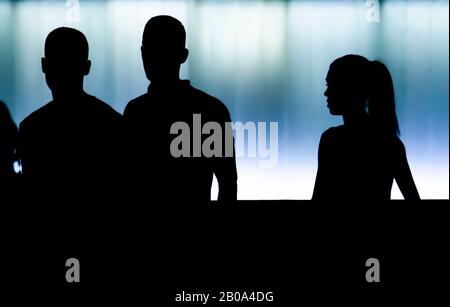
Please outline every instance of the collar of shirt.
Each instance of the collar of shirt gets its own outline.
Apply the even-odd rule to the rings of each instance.
[[[190,81],[188,80],[178,80],[180,81],[174,83],[162,85],[158,85],[150,84],[148,87],[148,93],[152,92],[155,93],[172,93],[186,88],[190,86]]]

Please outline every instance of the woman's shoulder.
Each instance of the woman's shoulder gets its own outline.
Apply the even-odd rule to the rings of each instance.
[[[381,146],[383,149],[383,151],[388,152],[396,156],[401,156],[405,154],[406,152],[405,146],[401,139],[396,135],[392,136],[378,136],[377,139],[378,139],[377,146]]]
[[[338,139],[342,137],[343,134],[345,134],[345,130],[343,125],[339,126],[332,127],[324,131],[321,136],[321,142],[330,142]]]
[[[322,137],[328,138],[326,137],[331,137],[344,133],[344,129],[345,130],[343,125],[339,125],[341,126],[337,126],[331,127],[326,130],[322,133]]]
[[[396,136],[392,138],[392,146],[394,151],[400,154],[404,154],[406,151],[405,146],[401,139],[397,136]]]

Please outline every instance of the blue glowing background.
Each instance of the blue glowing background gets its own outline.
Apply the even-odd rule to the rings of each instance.
[[[148,84],[141,64],[140,51],[141,34],[146,21],[154,15],[169,14],[184,22],[188,35],[187,43],[191,53],[187,63],[182,66],[182,77],[190,79],[194,86],[220,98],[229,108],[234,121],[279,121],[279,149],[278,166],[268,169],[260,168],[255,159],[238,158],[239,199],[307,199],[311,197],[317,164],[317,148],[321,133],[328,127],[342,123],[340,118],[329,115],[323,94],[328,66],[334,59],[348,53],[354,53],[381,60],[390,68],[395,84],[398,114],[402,139],[406,145],[409,161],[420,193],[423,198],[449,198],[449,128],[448,113],[449,91],[449,12],[448,1],[381,1],[379,22],[370,22],[368,4],[378,1],[81,1],[62,1],[0,1],[0,98],[7,103],[17,124],[30,113],[51,99],[40,65],[45,37],[53,28],[64,25],[77,28],[84,32],[90,43],[91,72],[85,82],[87,91],[105,101],[121,113],[129,100],[145,92]],[[392,197],[401,197],[395,186]],[[74,11],[79,3],[80,15]]]

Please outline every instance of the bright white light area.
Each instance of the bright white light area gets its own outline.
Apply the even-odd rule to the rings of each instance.
[[[280,165],[271,169],[257,168],[257,161],[248,162],[242,159],[237,159],[238,177],[238,199],[243,200],[265,200],[296,199],[310,199],[312,195],[314,184],[316,169],[315,161],[311,161],[310,165],[304,161],[299,162],[285,163],[288,165]],[[215,177],[211,194],[213,199],[217,199],[218,189]],[[313,175],[311,180],[311,173]]]

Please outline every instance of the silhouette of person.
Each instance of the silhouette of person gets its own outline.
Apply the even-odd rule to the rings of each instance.
[[[118,179],[120,136],[122,125],[122,116],[101,100],[86,93],[83,88],[84,77],[89,74],[91,63],[88,59],[89,48],[86,36],[76,29],[61,27],[50,32],[45,41],[44,56],[41,61],[47,84],[51,91],[53,100],[31,114],[22,121],[19,128],[20,144],[19,148],[24,178],[35,193],[44,197],[63,197],[57,201],[67,201],[74,198],[91,199],[96,196],[102,197]]]
[[[171,16],[155,16],[148,21],[144,30],[141,51],[145,73],[150,83],[147,93],[129,102],[124,111],[124,120],[128,128],[132,151],[138,172],[135,176],[140,192],[157,199],[164,199],[173,204],[179,202],[197,204],[205,204],[210,202],[213,174],[217,178],[219,189],[218,202],[228,202],[236,200],[237,190],[237,174],[234,154],[226,156],[194,156],[195,144],[191,141],[197,137],[193,121],[194,114],[201,116],[201,123],[212,122],[219,123],[224,136],[227,123],[231,121],[228,109],[221,101],[191,86],[189,80],[179,80],[180,65],[187,61],[188,51],[185,47],[186,35],[185,29],[181,22]],[[191,142],[188,156],[175,157],[170,150],[172,142],[178,134],[171,134],[171,126],[177,122],[183,122],[189,125]],[[200,136],[202,141],[208,136]]]
[[[0,182],[4,183],[13,179],[16,175],[14,168],[14,163],[17,159],[16,153],[18,138],[18,131],[17,127],[11,117],[9,110],[4,102],[0,101]]]
[[[405,199],[410,200],[420,199],[409,166],[404,145],[398,136],[399,128],[395,108],[394,90],[391,76],[386,66],[378,61],[370,61],[360,55],[347,55],[336,60],[331,64],[326,78],[327,88],[324,94],[327,98],[329,111],[333,115],[338,115],[343,117],[344,124],[327,130],[322,134],[318,152],[318,168],[312,200],[356,199],[375,200],[383,200],[390,199],[392,186],[395,179]]]

